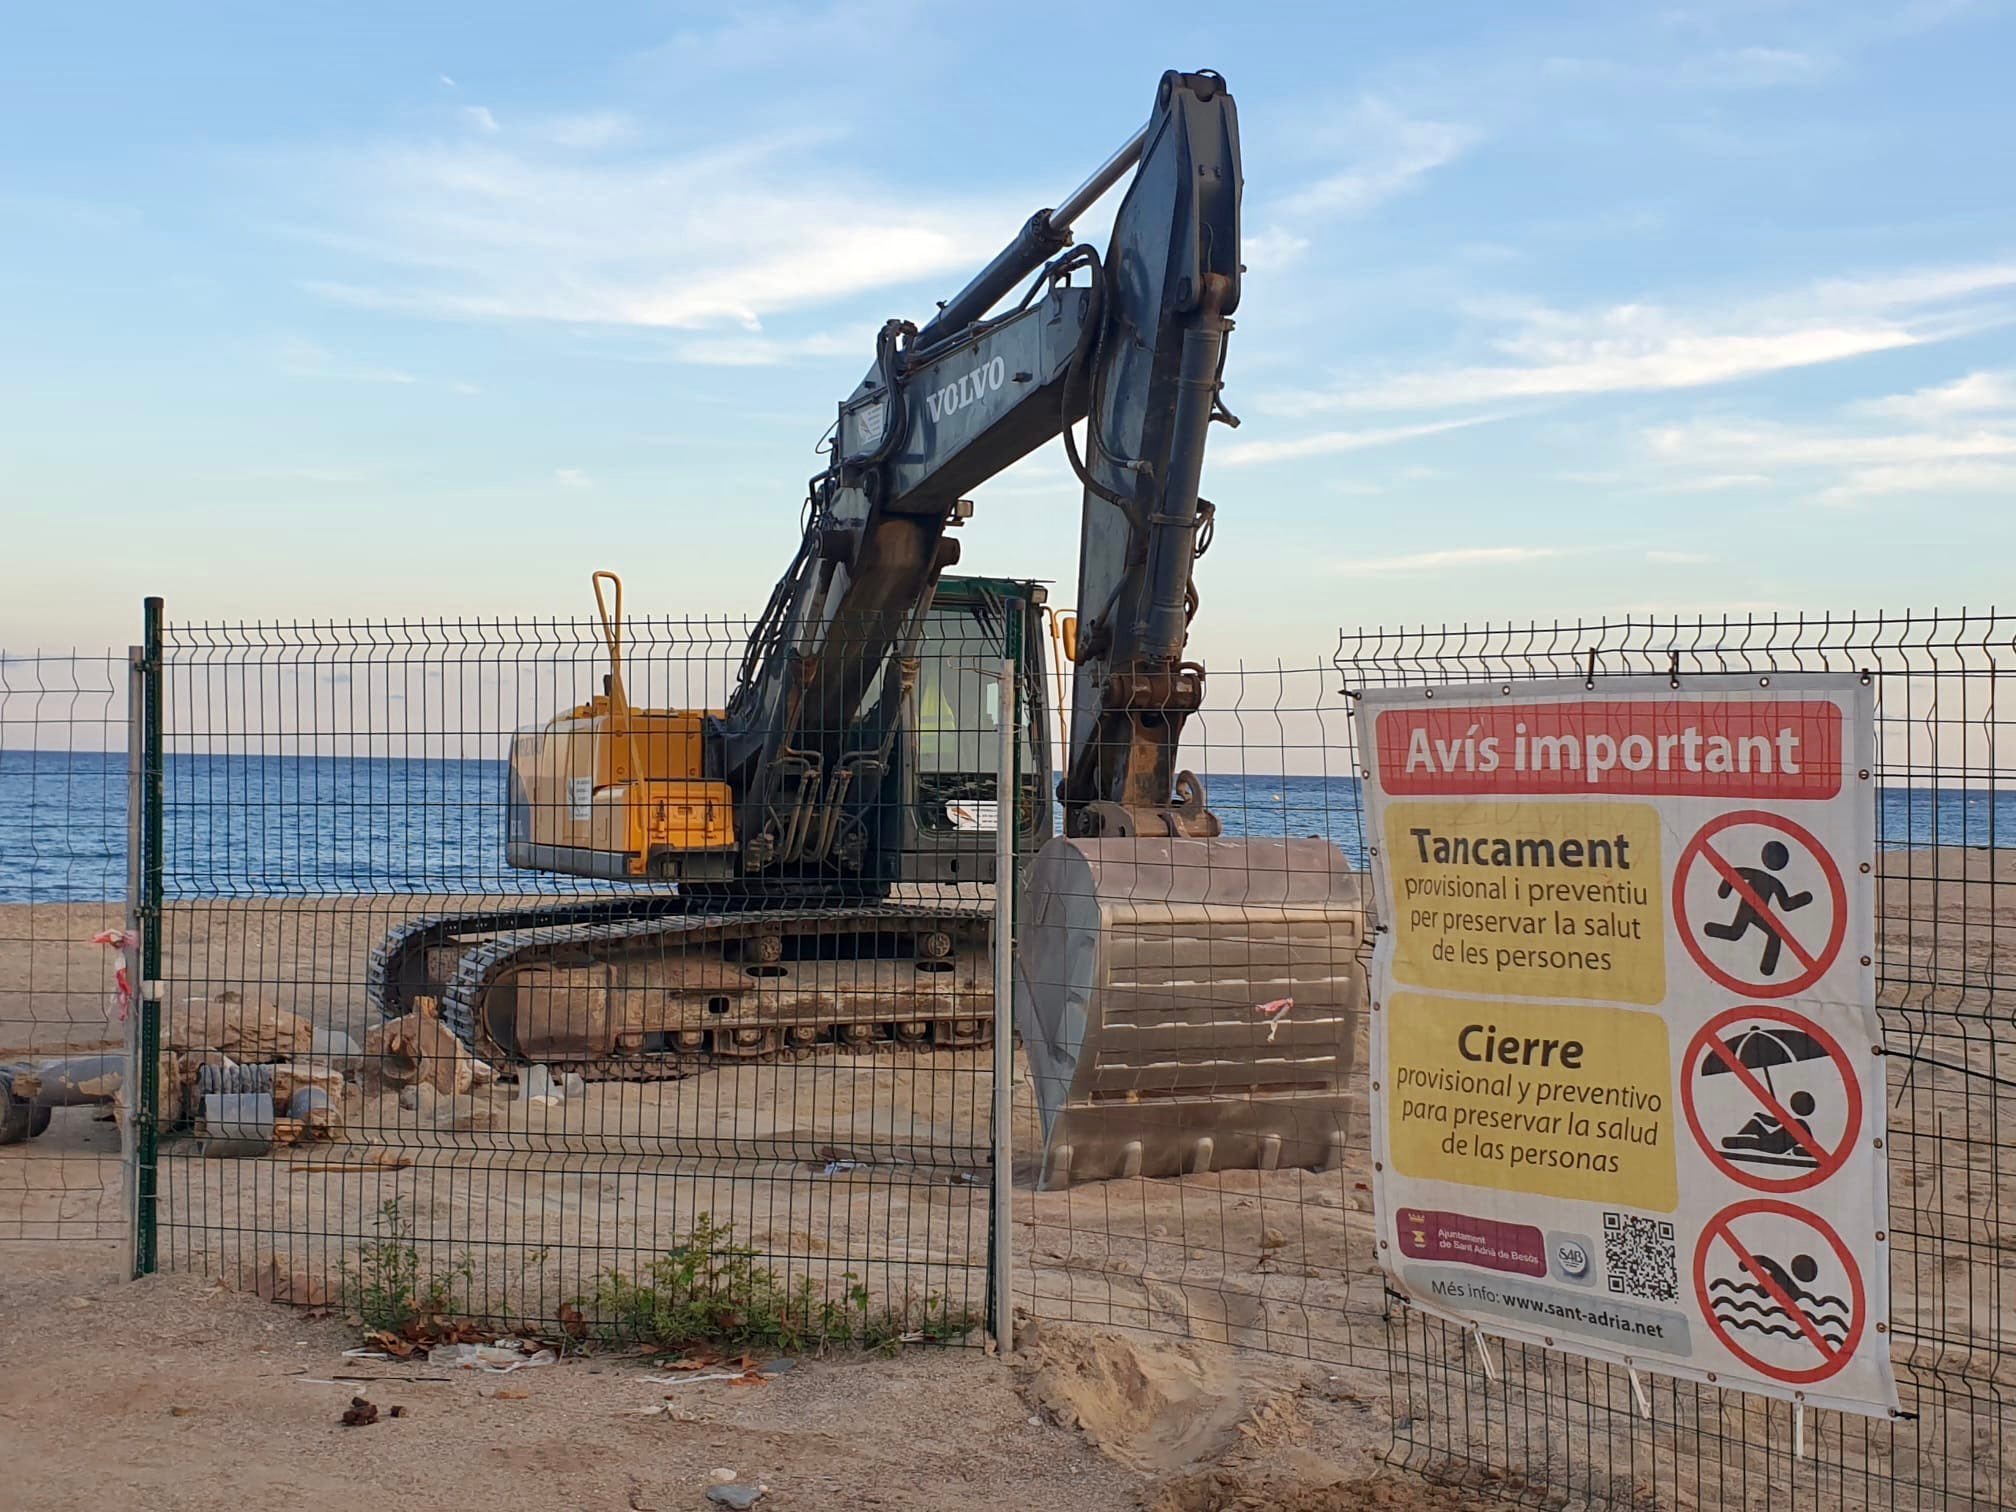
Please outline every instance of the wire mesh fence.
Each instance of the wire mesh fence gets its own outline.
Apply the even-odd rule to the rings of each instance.
[[[125,1234],[120,1127],[115,1116],[131,1020],[121,987],[127,973],[128,656],[72,652],[0,654],[0,1146],[0,1240],[117,1239]]]
[[[1633,1506],[1984,1508],[2010,1504],[2008,1448],[2016,1423],[2011,1296],[2016,1189],[2007,1172],[2016,1048],[2007,999],[2012,963],[2009,904],[2016,802],[2006,778],[2010,711],[2000,702],[2016,618],[1968,613],[1757,620],[1608,621],[1540,627],[1345,633],[1335,663],[1347,689],[1433,684],[1511,684],[1574,677],[1599,690],[1611,677],[1739,672],[1766,678],[1794,671],[1868,673],[1877,692],[1877,986],[1887,1071],[1891,1347],[1905,1413],[1893,1422],[1807,1411],[1709,1386],[1642,1376],[1530,1347],[1506,1345],[1494,1374],[1465,1330],[1398,1309],[1390,1336],[1396,1436],[1403,1463],[1542,1505],[1569,1500]]]
[[[597,621],[530,624],[235,626],[166,624],[159,643],[159,1197],[140,1206],[141,1243],[162,1268],[216,1274],[288,1301],[342,1307],[381,1327],[437,1314],[538,1331],[678,1344],[688,1335],[766,1342],[969,1338],[987,1312],[991,1210],[992,875],[1002,734],[1041,682],[1001,686],[1031,606],[1010,584],[947,583],[930,611],[820,720],[807,674],[772,746],[773,710],[748,711],[746,651],[762,628],[735,620]],[[758,792],[730,787],[747,748],[790,775]],[[1032,843],[1049,812],[1033,758],[1018,814]],[[820,669],[837,681],[849,650],[833,640]]]
[[[1139,835],[1082,840],[1038,860],[1026,881],[1018,923],[1018,1014],[1029,1075],[1017,1098],[1018,1216],[1026,1237],[1015,1280],[1021,1304],[1033,1318],[1149,1331],[1344,1364],[1383,1365],[1383,1298],[1372,1249],[1371,1172],[1364,1089],[1367,860],[1349,749],[1350,708],[1329,668],[1216,668],[1182,736],[1183,759],[1198,770],[1205,821],[1191,838]]]
[[[2004,1167],[2016,1058],[2008,1016],[2011,820],[2000,682],[2016,619],[1978,614],[1789,621],[1646,621],[1345,636],[1331,667],[1216,668],[1180,749],[1201,777],[1176,836],[1120,835],[1053,848],[1065,685],[1026,585],[980,584],[942,596],[925,641],[886,662],[887,687],[854,687],[841,728],[803,722],[793,780],[754,801],[718,788],[754,625],[738,620],[637,621],[613,666],[607,623],[160,627],[139,663],[147,717],[129,721],[127,655],[7,657],[0,670],[0,1059],[17,1088],[64,1087],[45,1067],[128,1045],[120,1090],[55,1095],[41,1133],[0,1154],[0,1238],[113,1237],[130,1206],[143,1265],[198,1272],[390,1324],[434,1311],[551,1333],[660,1339],[723,1321],[754,1339],[969,1337],[990,1308],[999,1223],[1012,1206],[1013,1304],[1024,1316],[1208,1340],[1389,1373],[1397,1458],[1417,1470],[1534,1505],[1991,1507],[2008,1504],[2013,1191]],[[1376,1265],[1364,1018],[1371,898],[1352,700],[1368,687],[1727,672],[1868,671],[1878,694],[1876,967],[1888,1073],[1892,1349],[1906,1413],[1893,1423],[1815,1412],[1513,1344],[1494,1345],[1396,1305]],[[1017,935],[1011,1204],[996,1190],[995,877],[1004,752],[1013,777]],[[768,887],[726,862],[725,834],[770,836]],[[121,1187],[119,1110],[132,1104],[135,1180]],[[151,937],[145,962],[127,954],[128,888]],[[159,994],[121,1017],[120,966]]]

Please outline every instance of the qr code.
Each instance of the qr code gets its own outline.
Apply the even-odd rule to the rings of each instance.
[[[1650,1300],[1671,1301],[1677,1297],[1678,1281],[1674,1224],[1670,1222],[1607,1211],[1603,1216],[1605,1263],[1610,1292]]]

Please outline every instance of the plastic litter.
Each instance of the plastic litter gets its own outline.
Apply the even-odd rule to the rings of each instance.
[[[540,1063],[526,1068],[521,1074],[520,1085],[520,1101],[533,1105],[551,1106],[561,1101],[548,1068]]]
[[[510,1345],[456,1344],[436,1347],[429,1352],[429,1364],[465,1369],[475,1369],[493,1373],[510,1373],[519,1369],[545,1366],[557,1363],[559,1357],[556,1351],[544,1348],[529,1356],[520,1348]]]
[[[660,1385],[677,1385],[681,1386],[713,1381],[737,1381],[745,1379],[748,1372],[718,1372],[706,1374],[687,1374],[672,1376],[646,1376],[642,1378],[644,1383]]]

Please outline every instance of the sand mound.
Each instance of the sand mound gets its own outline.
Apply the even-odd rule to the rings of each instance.
[[[1025,1398],[1063,1426],[1079,1428],[1093,1444],[1114,1459],[1147,1473],[1168,1473],[1211,1460],[1238,1443],[1252,1393],[1236,1362],[1225,1354],[1184,1341],[1049,1325],[1026,1327],[1018,1352]]]

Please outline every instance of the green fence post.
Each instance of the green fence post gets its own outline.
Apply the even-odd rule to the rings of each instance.
[[[163,814],[163,599],[150,596],[144,604],[144,641],[139,665],[140,779],[138,786],[138,866],[133,870],[139,886],[131,908],[140,937],[140,972],[133,999],[138,1024],[136,1077],[138,1092],[134,1107],[133,1272],[137,1276],[154,1273],[158,1262],[158,1164],[161,1025],[160,1016]]]

